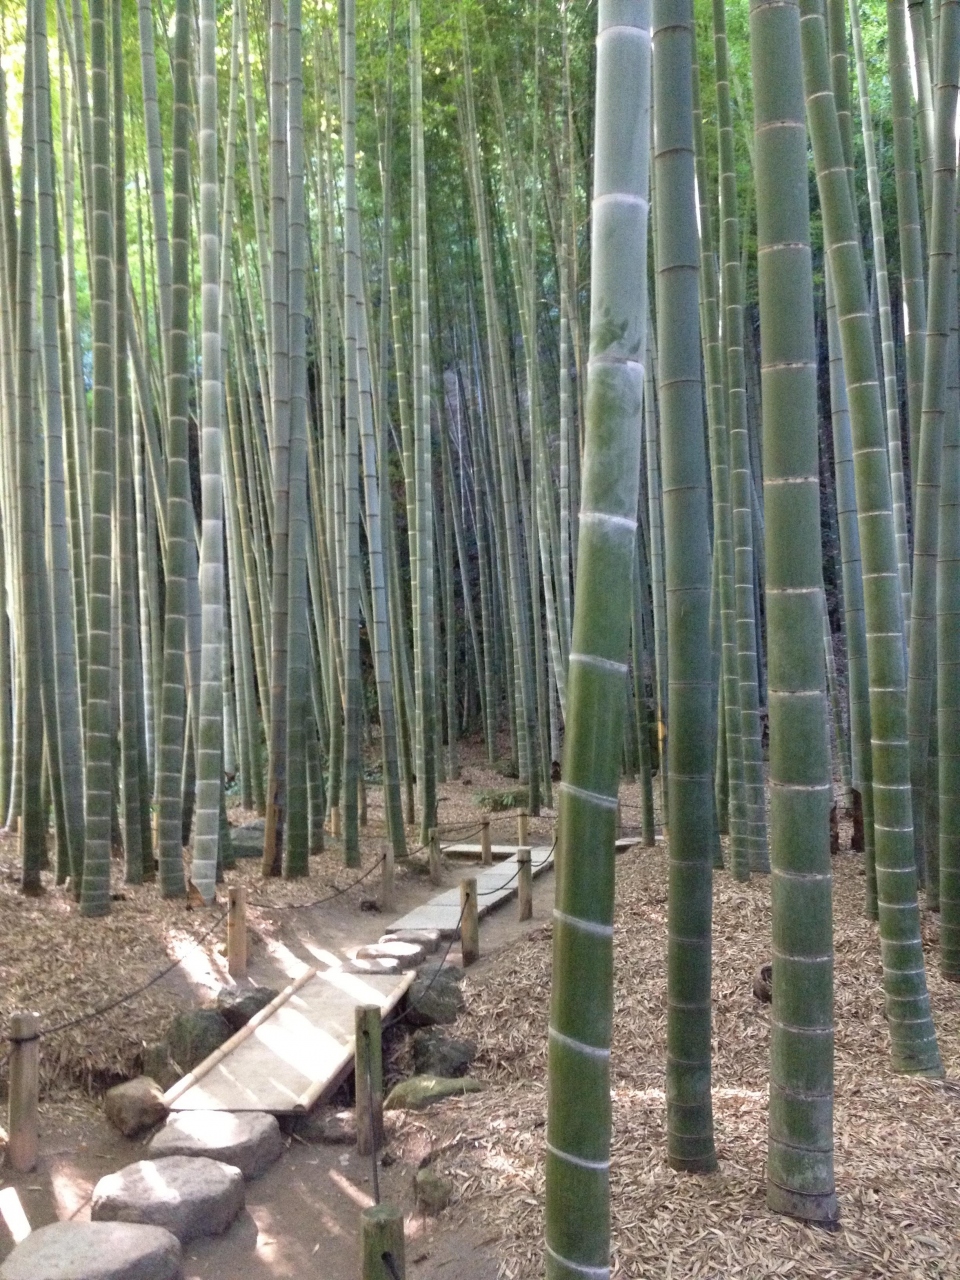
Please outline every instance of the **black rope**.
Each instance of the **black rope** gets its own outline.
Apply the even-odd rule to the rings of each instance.
[[[248,905],[279,911],[288,910],[300,910],[312,908],[333,900],[348,892],[369,877],[386,859],[386,855],[382,855],[368,869],[355,879],[346,885],[320,898],[305,903],[279,904],[257,899],[247,899]]]
[[[146,991],[182,964],[185,957],[181,957],[167,966],[141,985],[122,995],[87,1013],[39,1031],[36,1038],[44,1038],[72,1028],[99,1017],[126,1003]],[[223,911],[213,923],[199,938],[189,940],[196,946],[201,945],[214,931],[226,917],[229,912]]]

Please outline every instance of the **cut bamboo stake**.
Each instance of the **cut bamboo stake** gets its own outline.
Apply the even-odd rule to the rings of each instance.
[[[482,864],[486,866],[492,865],[493,860],[492,853],[490,830],[490,821],[489,817],[485,817],[482,821],[481,834],[481,854]]]
[[[39,1100],[39,1019],[35,1013],[18,1013],[11,1018],[10,1045],[8,1133],[10,1165],[15,1172],[24,1173],[32,1171],[36,1166],[39,1154],[38,1104]]]
[[[522,847],[528,845],[528,811],[525,809],[521,809],[518,814],[518,847]]]
[[[333,805],[330,809],[330,833],[333,838],[339,838],[341,835],[341,818],[339,806]]]
[[[429,860],[430,880],[433,885],[441,885],[441,868],[439,834],[437,828],[429,828]]]
[[[383,1146],[383,1103],[384,1099],[383,1080],[381,1008],[376,1005],[357,1006],[355,1013],[355,1078],[357,1149],[359,1155],[368,1156]]]
[[[532,872],[531,849],[527,847],[520,847],[517,854],[518,872],[518,889],[519,917],[520,921],[531,920],[533,911],[532,884]]]
[[[361,1216],[362,1280],[392,1280],[393,1273],[401,1280],[405,1280],[404,1235],[404,1223],[402,1211],[395,1206],[388,1204],[379,1204],[363,1210]],[[393,1271],[387,1265],[385,1255],[389,1256],[393,1265]]]
[[[246,978],[247,972],[246,887],[239,885],[228,888],[227,947],[228,972],[233,979]]]
[[[477,882],[475,878],[465,878],[460,883],[461,905],[461,947],[463,964],[465,968],[474,963],[479,957],[479,922],[478,913]]]
[[[389,911],[393,909],[395,901],[394,877],[395,867],[394,851],[392,842],[388,841],[382,845],[383,856],[381,878],[380,905],[382,911]]]

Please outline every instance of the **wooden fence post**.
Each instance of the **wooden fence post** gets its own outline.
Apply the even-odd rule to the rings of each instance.
[[[528,845],[528,811],[524,808],[519,811],[518,816],[518,847],[522,847]]]
[[[383,1145],[383,1101],[382,1028],[380,1006],[368,1005],[355,1008],[355,1080],[357,1151],[360,1156],[369,1156]]]
[[[493,860],[490,831],[490,820],[489,816],[485,816],[482,820],[481,829],[481,856],[482,864],[486,866],[492,865]]]
[[[532,870],[531,849],[527,847],[520,847],[517,854],[518,872],[518,891],[519,917],[520,921],[531,920],[533,908],[532,889]]]
[[[382,1203],[363,1210],[361,1216],[362,1280],[405,1280],[404,1223],[402,1211],[394,1205]],[[384,1255],[389,1255],[393,1265],[393,1271],[387,1264]]]
[[[479,928],[477,882],[475,878],[465,878],[460,882],[461,906],[461,948],[464,968],[472,965],[479,957]]]
[[[439,834],[438,828],[430,828],[429,833],[429,860],[430,880],[433,885],[437,886],[441,884],[441,856]]]
[[[227,952],[228,972],[233,979],[246,978],[247,972],[246,888],[240,885],[232,885],[228,889],[227,944]]]
[[[386,841],[382,847],[383,851],[383,860],[381,866],[381,884],[379,905],[382,911],[392,911],[395,901],[395,893],[394,880],[395,864],[394,851],[392,841]]]
[[[12,1016],[9,1039],[11,1047],[9,1067],[8,1154],[12,1169],[19,1173],[27,1173],[35,1169],[39,1156],[39,1135],[38,1114],[39,1092],[39,1017],[32,1013],[19,1013]]]

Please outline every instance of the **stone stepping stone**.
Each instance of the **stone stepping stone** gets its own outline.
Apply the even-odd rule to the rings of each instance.
[[[157,1226],[116,1222],[69,1222],[56,1223],[40,1228],[20,1243],[0,1266],[0,1280],[183,1280],[181,1245],[176,1236]]]
[[[148,1147],[148,1156],[153,1159],[176,1155],[206,1157],[237,1167],[248,1181],[259,1177],[283,1152],[283,1141],[278,1123],[274,1116],[261,1112],[185,1111],[172,1113],[165,1124],[152,1139]]]
[[[396,975],[400,973],[401,969],[399,961],[393,957],[381,957],[367,958],[350,958],[344,968],[345,972],[355,974],[365,975],[369,974]]]
[[[356,961],[393,960],[397,962],[401,971],[416,968],[425,958],[426,952],[423,946],[416,943],[389,938],[378,943],[360,946],[355,953]]]
[[[234,1166],[204,1157],[173,1156],[154,1160],[141,1160],[101,1179],[94,1188],[91,1205],[91,1216],[94,1221],[113,1221],[142,1223],[165,1228],[185,1244],[200,1236],[223,1234],[245,1205],[244,1175]]]
[[[396,941],[411,943],[422,947],[426,955],[435,954],[439,949],[441,941],[440,931],[436,929],[404,929],[391,933],[387,933],[378,940],[382,944]]]

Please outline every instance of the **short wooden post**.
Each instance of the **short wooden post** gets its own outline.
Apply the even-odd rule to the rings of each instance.
[[[339,806],[333,805],[330,809],[329,815],[330,825],[330,833],[333,838],[339,838],[341,835],[341,816]]]
[[[245,979],[247,972],[246,888],[240,884],[228,887],[227,945],[227,954],[228,972],[233,979]]]
[[[518,891],[519,917],[520,921],[531,920],[533,907],[532,882],[532,868],[531,849],[527,847],[520,847],[517,854],[518,872]]]
[[[389,911],[393,909],[395,902],[395,889],[394,885],[395,859],[392,841],[387,841],[382,845],[383,855],[383,860],[381,864],[381,884],[379,905],[382,911]]]
[[[384,1097],[383,1080],[381,1012],[378,1005],[358,1006],[355,1010],[355,1082],[357,1149],[360,1156],[368,1156],[383,1145],[383,1105]]]
[[[405,1280],[404,1231],[403,1212],[397,1207],[386,1202],[362,1210],[361,1219],[362,1280]],[[388,1265],[385,1255],[392,1261],[393,1269]]]
[[[489,817],[483,817],[481,827],[481,856],[482,864],[486,866],[492,865],[493,860],[490,830],[490,821]]]
[[[39,1100],[39,1017],[32,1013],[19,1013],[12,1016],[9,1039],[11,1047],[9,1067],[8,1152],[11,1168],[17,1173],[26,1173],[35,1169],[39,1156],[38,1104]]]
[[[461,945],[463,966],[467,967],[475,962],[479,957],[479,928],[477,882],[475,878],[464,878],[460,884],[461,906]]]
[[[432,827],[429,831],[429,864],[430,880],[433,885],[441,885],[441,856],[439,834],[438,829]]]
[[[529,818],[528,811],[524,808],[519,811],[518,816],[518,847],[523,847],[528,845],[528,826]]]

